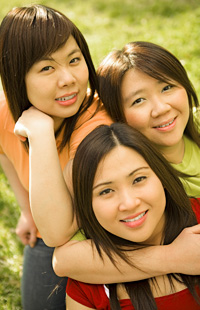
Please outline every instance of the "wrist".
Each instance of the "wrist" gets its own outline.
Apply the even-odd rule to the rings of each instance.
[[[175,273],[177,273],[177,262],[174,251],[173,250],[172,244],[168,244],[170,245],[166,245],[162,246],[162,254],[161,252],[162,260],[162,266],[164,274]]]

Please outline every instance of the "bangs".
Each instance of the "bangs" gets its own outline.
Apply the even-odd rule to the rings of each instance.
[[[124,49],[124,53],[129,59],[130,66],[139,70],[154,78],[163,82],[169,82],[172,80],[176,81],[184,86],[187,79],[187,75],[182,65],[176,57],[165,49],[159,46],[152,43],[144,42],[134,42],[126,45]]]
[[[17,58],[19,63],[24,63],[24,67],[26,68],[26,72],[30,69],[33,64],[38,61],[42,58],[51,54],[64,45],[67,40],[72,33],[74,25],[68,18],[56,11],[52,12],[47,8],[37,6],[29,8],[24,11],[19,11],[17,15],[15,10],[15,16],[9,32],[8,42],[12,42],[12,46],[9,50],[11,54],[14,53]]]

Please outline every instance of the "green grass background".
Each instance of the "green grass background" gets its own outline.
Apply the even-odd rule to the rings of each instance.
[[[199,94],[200,91],[200,0],[156,0],[158,1],[149,0],[69,0],[33,1],[1,0],[0,21],[12,7],[36,3],[44,4],[56,8],[66,14],[79,28],[83,33],[89,45],[92,56],[96,67],[107,53],[114,48],[122,48],[123,45],[131,41],[140,40],[150,41],[161,45],[168,49],[180,59],[188,72],[189,76]],[[21,309],[20,300],[20,282],[23,248],[15,235],[15,228],[19,214],[19,207],[2,171],[0,169],[0,310],[16,310]]]

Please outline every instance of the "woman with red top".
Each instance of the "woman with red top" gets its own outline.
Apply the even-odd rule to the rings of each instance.
[[[158,245],[165,246],[172,242],[183,229],[197,224],[200,220],[200,209],[198,205],[198,201],[194,200],[193,209],[177,173],[149,141],[146,137],[134,129],[124,124],[115,123],[110,126],[101,126],[88,135],[79,146],[74,159],[72,177],[73,175],[74,202],[75,212],[79,224],[87,238],[91,239],[93,245],[97,250],[100,257],[105,253],[116,267],[118,267],[117,256],[131,263],[124,253]],[[146,280],[107,285],[100,285],[88,284],[69,279],[67,286],[67,310],[90,309],[111,309],[160,310],[169,309],[179,310],[200,309],[200,276],[184,275],[180,273],[173,273]]]

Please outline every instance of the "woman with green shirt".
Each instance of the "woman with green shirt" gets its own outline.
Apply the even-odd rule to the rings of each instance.
[[[99,88],[99,93],[101,98],[108,113],[114,121],[127,123],[141,132],[149,139],[172,165],[177,170],[182,174],[181,180],[183,181],[188,196],[200,197],[200,151],[199,118],[196,111],[196,120],[193,112],[199,108],[198,98],[185,70],[181,63],[175,56],[165,49],[158,45],[148,42],[137,41],[126,44],[121,50],[114,50],[106,57],[98,68]]]

